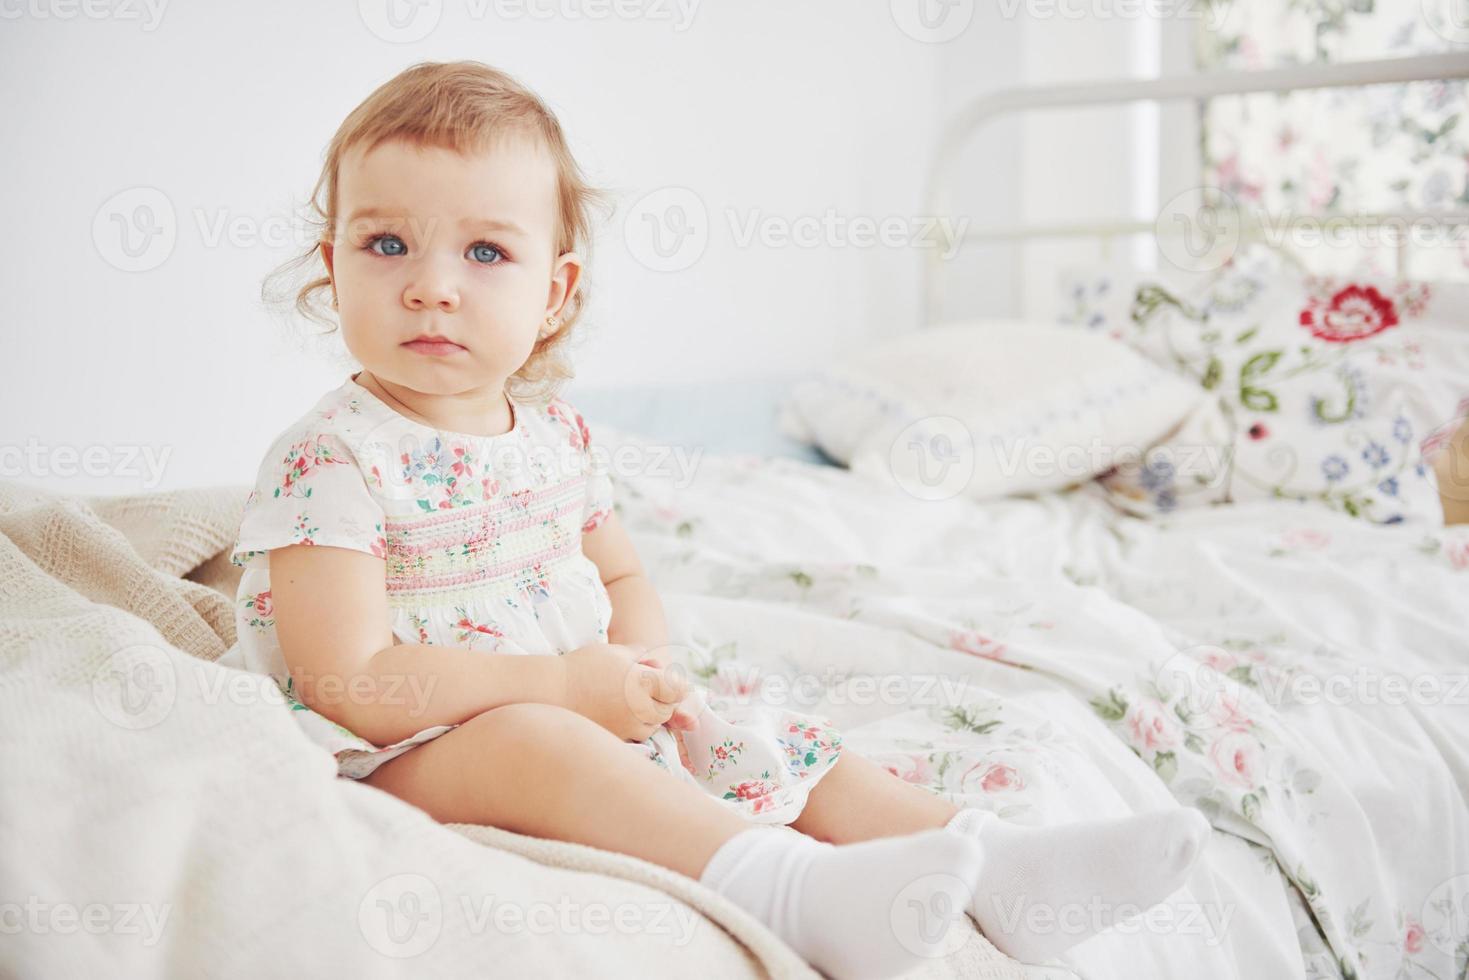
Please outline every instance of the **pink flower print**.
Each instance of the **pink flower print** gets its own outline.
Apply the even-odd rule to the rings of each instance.
[[[931,775],[931,768],[928,762],[927,756],[920,754],[908,754],[906,758],[906,762],[901,769],[896,765],[884,765],[887,771],[905,782],[924,785],[930,781]]]
[[[1328,534],[1314,529],[1306,528],[1287,530],[1283,536],[1283,542],[1287,548],[1319,550],[1328,546],[1331,540]]]
[[[311,526],[309,518],[305,512],[298,514],[294,528],[297,538],[296,543],[304,545],[316,545],[312,535],[319,531],[318,527]]]
[[[527,489],[523,489],[512,492],[509,496],[512,508],[524,513],[528,512],[529,510],[534,491]]]
[[[980,778],[980,786],[984,792],[989,793],[1024,789],[1024,782],[1015,769],[1007,765],[999,764],[992,764],[983,773]]]
[[[459,630],[459,643],[472,643],[472,638],[478,635],[487,635],[498,641],[504,638],[504,633],[492,622],[479,623],[469,617],[466,610],[462,605],[454,610],[459,619],[454,623],[454,627]]]
[[[482,500],[492,500],[499,491],[500,483],[497,479],[486,477],[481,479],[482,493]]]
[[[378,467],[374,464],[370,469],[369,473],[370,481],[380,489],[384,487],[383,477]]]
[[[1169,719],[1165,708],[1159,701],[1149,699],[1137,702],[1129,713],[1127,723],[1135,745],[1153,751],[1171,749],[1178,744],[1178,731]]]
[[[759,813],[773,806],[774,802],[770,794],[773,788],[762,779],[741,782],[725,793],[723,798],[730,799],[755,801],[754,812]]]
[[[1415,955],[1422,950],[1425,935],[1425,931],[1420,923],[1414,920],[1409,920],[1404,934],[1404,951],[1410,955]]]
[[[1220,675],[1226,675],[1240,664],[1238,659],[1232,654],[1218,647],[1210,647],[1199,656],[1203,665]]]
[[[273,613],[273,602],[269,590],[256,594],[244,600],[243,605],[254,613],[247,619],[247,624],[259,631],[266,631],[275,624],[271,617]]]
[[[1221,692],[1218,700],[1210,712],[1209,719],[1216,727],[1232,732],[1248,732],[1255,724],[1241,709],[1238,696],[1228,692]]]
[[[1259,746],[1253,738],[1239,731],[1228,731],[1209,749],[1209,759],[1213,764],[1220,779],[1224,784],[1246,790],[1252,790],[1258,785],[1257,774],[1261,762]]]
[[[1469,539],[1452,542],[1445,548],[1446,556],[1454,569],[1460,571],[1469,569]]]
[[[386,558],[386,539],[381,523],[376,523],[375,528],[376,536],[371,545],[372,552],[376,557]]]
[[[474,465],[473,458],[463,446],[453,446],[451,451],[455,461],[450,465],[450,471],[457,477],[472,477],[474,473]]]
[[[301,486],[310,474],[325,465],[347,463],[346,459],[334,451],[331,436],[313,436],[292,444],[283,462],[284,472],[280,485],[274,491],[273,497],[288,496],[309,497],[311,493],[309,487],[303,491]]]
[[[719,666],[716,673],[710,680],[710,692],[718,696],[724,697],[747,698],[759,693],[764,683],[758,667],[752,667],[742,673],[737,665],[725,663]]]
[[[949,638],[949,647],[960,652],[998,661],[1004,661],[1005,645],[985,635],[973,630],[951,631]]]

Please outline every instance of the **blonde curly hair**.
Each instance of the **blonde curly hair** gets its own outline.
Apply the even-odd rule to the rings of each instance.
[[[589,257],[594,207],[607,205],[605,193],[589,184],[570,151],[557,117],[536,94],[502,71],[477,61],[423,62],[410,67],[376,89],[346,117],[329,144],[320,176],[310,196],[307,224],[316,231],[310,248],[269,274],[262,286],[262,297],[268,304],[290,306],[303,318],[328,327],[327,335],[340,327],[327,298],[332,286],[321,253],[321,244],[333,242],[337,228],[339,164],[351,148],[364,143],[368,151],[387,141],[404,140],[413,145],[473,153],[508,133],[533,136],[548,150],[558,170],[559,223],[556,252],[577,251],[585,260]],[[563,310],[561,329],[548,338],[538,340],[525,364],[506,381],[510,395],[531,401],[548,401],[573,374],[567,350],[575,325],[585,309],[588,292],[585,273]]]

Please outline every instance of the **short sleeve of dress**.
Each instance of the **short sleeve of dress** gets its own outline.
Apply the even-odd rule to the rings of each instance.
[[[335,434],[303,432],[279,440],[261,464],[257,480],[243,508],[238,535],[230,558],[233,565],[247,568],[254,559],[272,549],[297,544],[340,547],[385,557],[384,510],[372,495],[354,456]]]
[[[563,399],[557,398],[552,413],[571,428],[571,442],[580,452],[580,464],[585,478],[585,502],[582,517],[582,533],[591,532],[601,525],[613,511],[613,485],[608,472],[606,453],[595,447],[586,421],[577,410]]]

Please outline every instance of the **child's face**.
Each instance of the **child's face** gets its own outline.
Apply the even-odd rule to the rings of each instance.
[[[354,357],[374,376],[426,394],[453,395],[484,388],[502,389],[506,379],[526,362],[539,335],[550,331],[545,317],[559,314],[574,289],[580,268],[576,254],[556,255],[558,208],[555,167],[547,153],[529,140],[511,137],[475,156],[392,141],[366,153],[356,147],[342,159],[338,180],[339,229],[336,240],[322,249],[336,292],[344,342]],[[425,333],[455,342],[448,353],[426,353],[404,345]]]

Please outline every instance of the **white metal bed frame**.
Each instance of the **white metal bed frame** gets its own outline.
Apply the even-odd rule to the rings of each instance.
[[[958,153],[981,127],[1001,116],[1026,110],[1206,99],[1226,95],[1365,86],[1420,81],[1469,79],[1469,52],[1465,52],[1381,60],[1314,65],[1250,72],[1217,72],[1157,78],[1002,90],[971,101],[946,126],[932,163],[925,195],[926,215],[949,214]],[[1066,238],[1100,238],[1105,248],[1117,237],[1160,233],[1154,222],[1126,221],[1052,224],[966,231],[956,244],[956,252],[967,244]],[[1330,215],[1329,220],[1363,227],[1430,221],[1447,226],[1469,226],[1469,210],[1444,210]],[[930,249],[925,258],[923,280],[923,323],[932,323],[939,308],[940,279],[945,260],[937,249]],[[1261,240],[1268,226],[1254,214],[1217,212],[1218,223],[1238,233],[1241,241]],[[1396,244],[1399,275],[1406,275],[1408,249],[1406,235]]]

